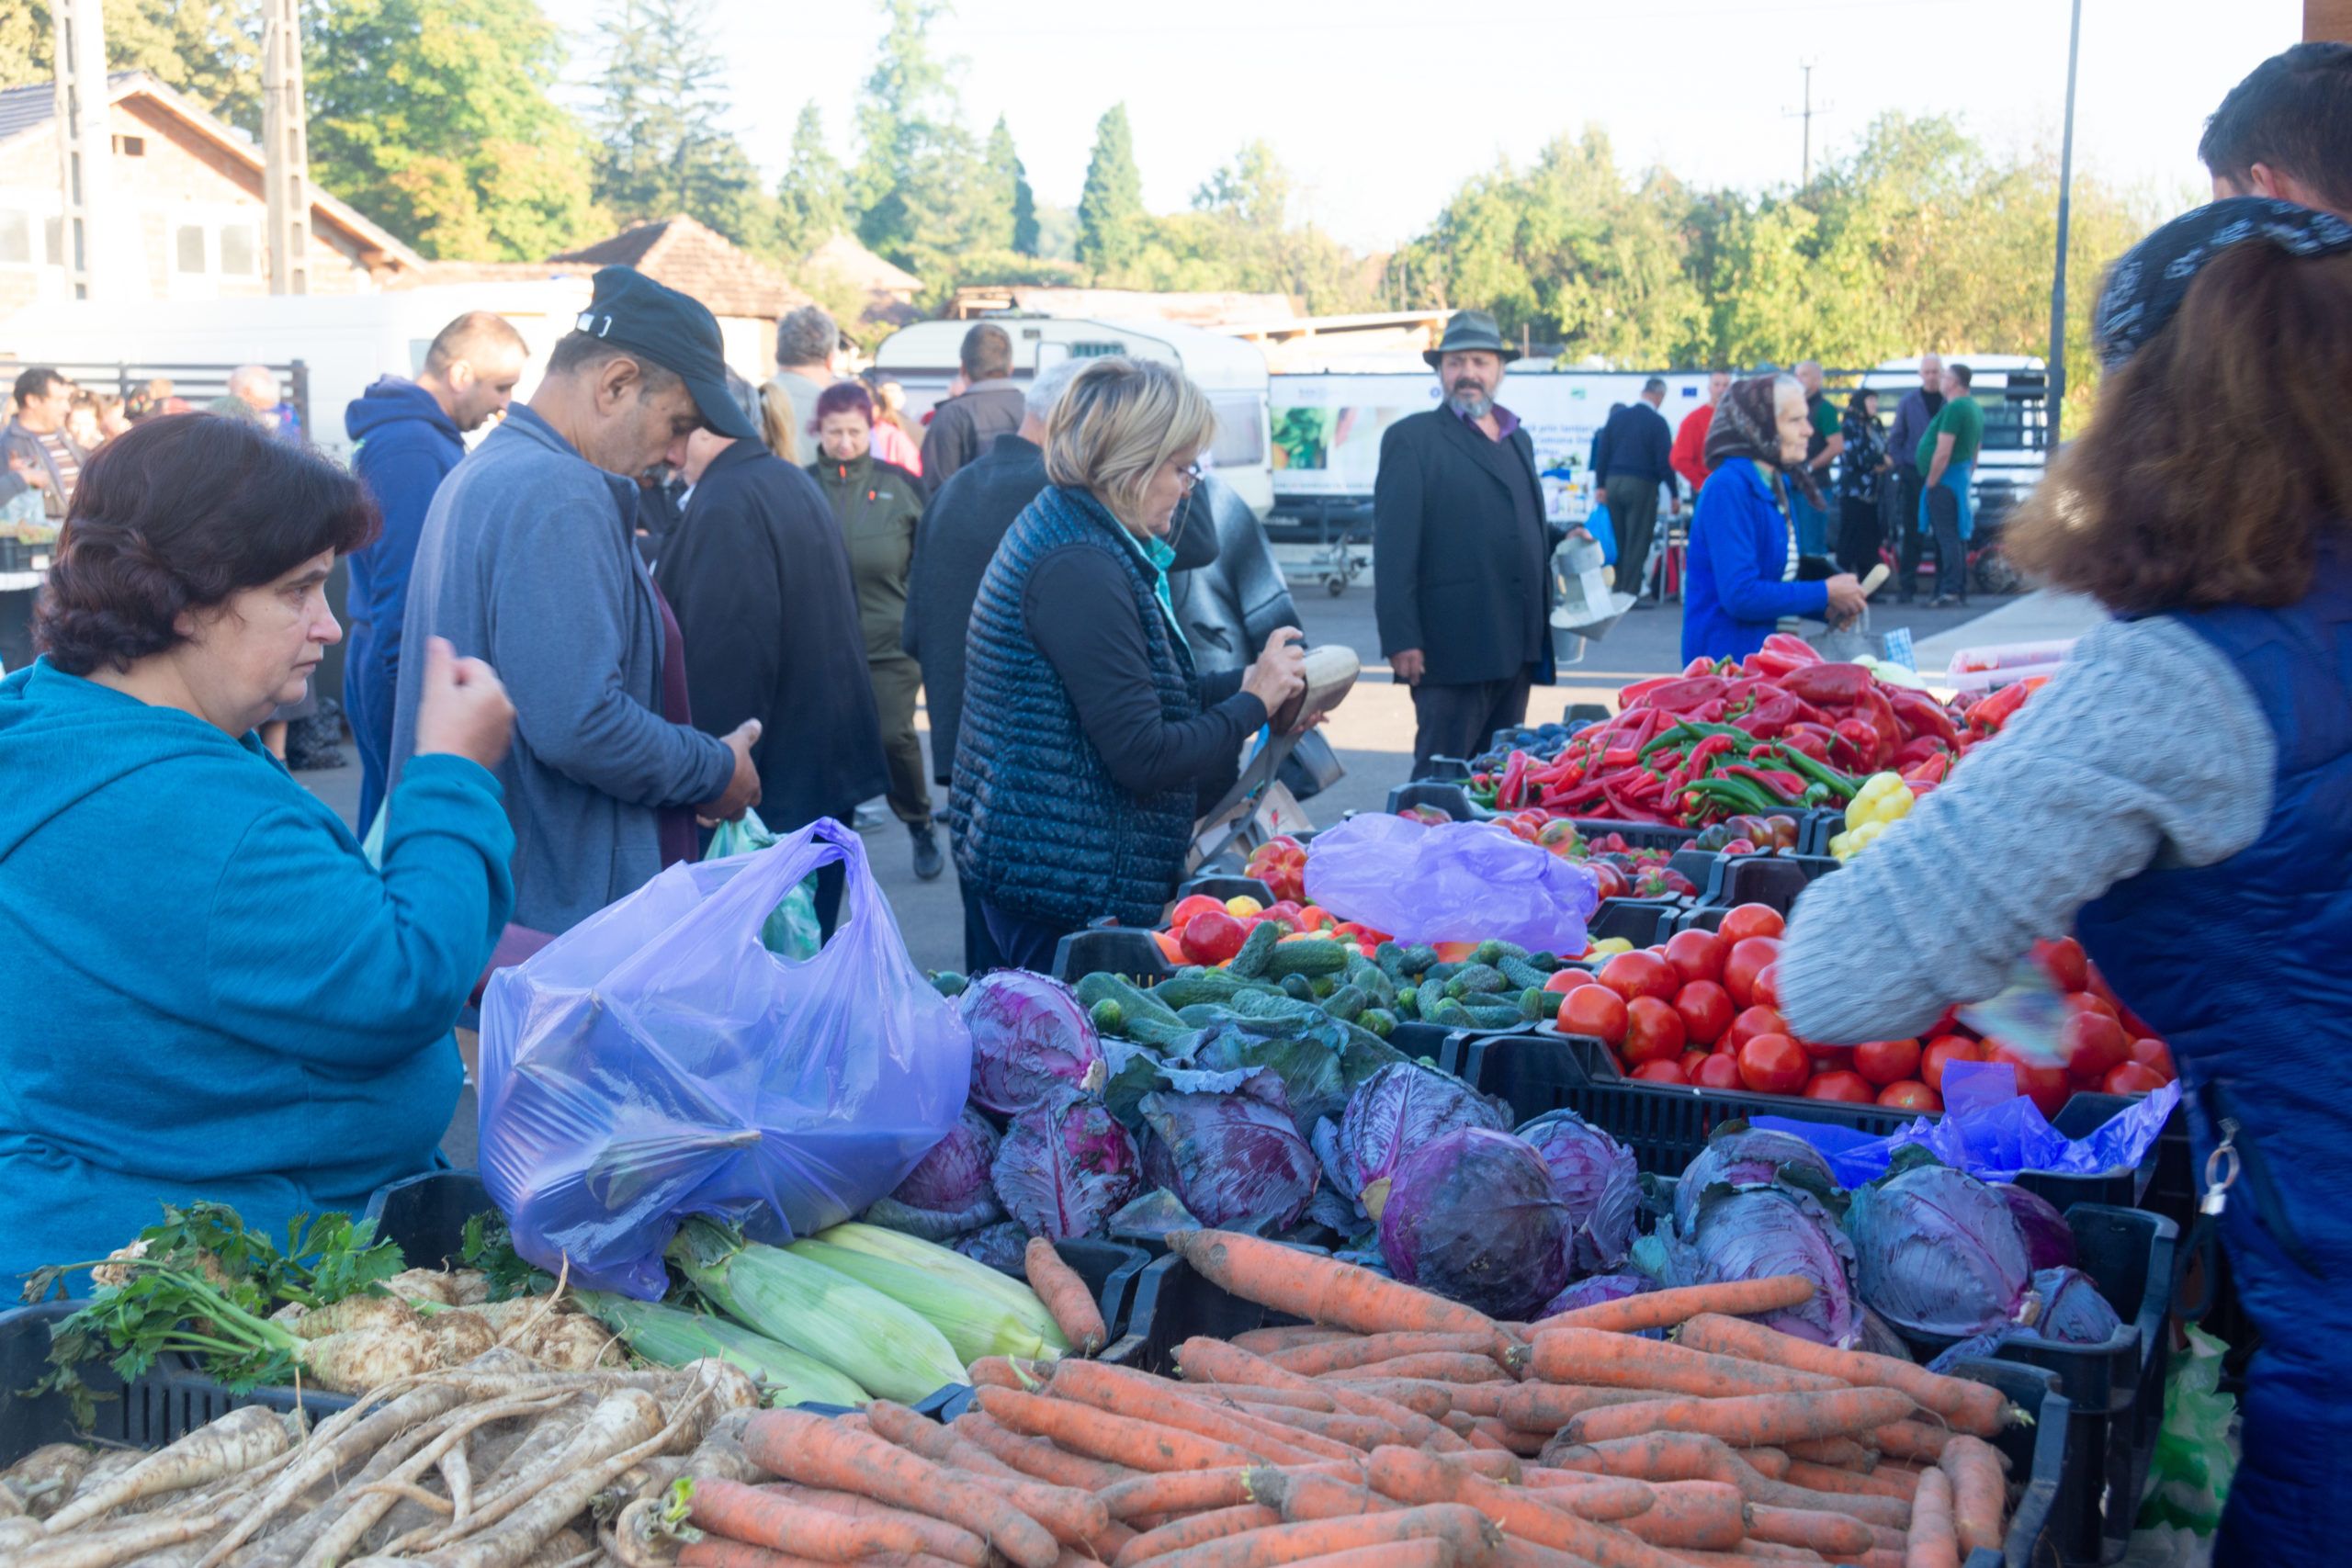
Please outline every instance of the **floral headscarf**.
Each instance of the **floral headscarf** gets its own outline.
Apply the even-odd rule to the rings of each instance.
[[[2216,201],[2188,212],[2154,231],[2113,265],[2092,321],[2094,342],[2103,367],[2113,372],[2163,329],[2177,312],[2199,270],[2224,251],[2242,243],[2267,243],[2297,256],[2313,256],[2352,250],[2352,225],[2333,214],[2266,197],[2236,197]]]
[[[1826,510],[1826,502],[1811,470],[1801,463],[1790,468],[1783,465],[1777,425],[1776,377],[1770,374],[1735,381],[1719,402],[1704,445],[1702,461],[1711,470],[1736,458],[1748,458],[1779,471],[1815,508]]]

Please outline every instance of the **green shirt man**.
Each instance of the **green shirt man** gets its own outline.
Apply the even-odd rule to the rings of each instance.
[[[1937,446],[1940,436],[1949,435],[1953,439],[1947,464],[1972,464],[1981,449],[1984,432],[1983,408],[1962,385],[1954,396],[1948,380],[1946,401],[1922,434],[1914,457],[1922,474],[1933,474]]]

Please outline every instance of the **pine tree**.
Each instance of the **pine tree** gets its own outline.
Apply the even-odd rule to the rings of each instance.
[[[779,236],[783,254],[789,259],[803,257],[847,224],[847,179],[844,170],[825,145],[819,107],[812,99],[801,109],[791,145],[791,158],[776,189]]]
[[[1139,174],[1135,161],[1131,131],[1124,102],[1106,111],[1098,123],[1096,139],[1078,211],[1079,231],[1077,253],[1079,262],[1099,279],[1116,276],[1133,264],[1140,252],[1145,220]]]
[[[992,249],[1009,249],[1023,254],[1033,254],[1035,242],[1034,198],[1025,180],[1025,169],[1018,157],[1006,119],[1001,114],[990,132],[984,155],[989,175],[985,197],[989,211],[985,214]],[[1023,221],[1027,226],[1029,248],[1024,250],[1022,243]],[[998,209],[1003,214],[1000,222],[995,216]]]
[[[748,248],[772,254],[776,244],[775,214],[749,156],[722,124],[729,107],[721,90],[725,62],[708,41],[715,34],[713,0],[621,0],[617,11],[599,26],[608,46],[595,124],[601,144],[596,171],[596,197],[623,217],[658,219],[679,213],[691,216]]]

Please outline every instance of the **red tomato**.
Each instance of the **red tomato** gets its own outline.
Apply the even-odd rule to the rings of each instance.
[[[1794,1095],[1803,1089],[1810,1075],[1810,1062],[1803,1049],[1786,1034],[1768,1033],[1750,1039],[1738,1051],[1738,1066],[1743,1084],[1753,1092]]]
[[[1438,942],[1430,944],[1441,962],[1457,964],[1467,963],[1477,943],[1456,942]]]
[[[2086,991],[2069,994],[2064,1000],[2073,1012],[2097,1011],[2120,1023],[2120,1013],[2113,1003],[2091,992]]]
[[[1303,907],[1299,912],[1298,919],[1301,930],[1336,930],[1339,923],[1336,917],[1319,906],[1310,904]]]
[[[1777,960],[1758,971],[1751,985],[1751,1004],[1778,1008],[1781,999],[1777,987]]]
[[[1724,1043],[1736,1052],[1759,1034],[1788,1034],[1787,1025],[1776,1010],[1765,1007],[1750,1007],[1737,1014],[1733,1020],[1724,1038]]]
[[[1719,982],[1731,944],[1718,934],[1693,928],[1676,933],[1666,943],[1665,955],[1685,983]]]
[[[1834,1070],[1815,1075],[1805,1086],[1802,1094],[1807,1099],[1862,1104],[1874,1103],[1878,1089],[1859,1073],[1846,1070]]]
[[[1630,884],[1621,870],[1606,862],[1592,861],[1585,863],[1596,879],[1599,897],[1603,899],[1626,897],[1630,892]]]
[[[1759,1002],[1754,994],[1756,976],[1779,958],[1781,944],[1778,939],[1757,936],[1738,941],[1732,945],[1726,957],[1722,983],[1736,1003],[1742,1008],[1757,1005],[1774,1005],[1769,1001]]]
[[[2102,1011],[2085,1010],[2069,1019],[2061,1032],[2061,1048],[2067,1069],[2076,1079],[2101,1080],[2113,1069],[2130,1060],[2130,1041],[2120,1024]]]
[[[1943,1108],[1943,1102],[1938,1091],[1919,1080],[1905,1080],[1887,1086],[1878,1095],[1876,1103],[1889,1108],[1921,1113],[1939,1113]]]
[[[1683,1085],[1689,1082],[1680,1060],[1649,1060],[1637,1066],[1631,1075],[1634,1079],[1649,1082]]]
[[[1548,976],[1544,988],[1549,992],[1565,993],[1593,983],[1590,973],[1581,968],[1572,966],[1560,968]]]
[[[2169,1082],[2178,1076],[2167,1045],[2162,1040],[2144,1037],[2132,1041],[2130,1051],[2132,1060],[2151,1068]]]
[[[2168,1081],[2152,1068],[2139,1062],[2127,1060],[2111,1069],[2101,1081],[2103,1092],[2117,1095],[2133,1095],[2152,1092]]]
[[[1614,1049],[1625,1041],[1629,1020],[1627,1003],[1617,992],[1583,976],[1585,982],[1567,989],[1557,1016],[1557,1028],[1564,1032],[1598,1038]]]
[[[1198,915],[1210,912],[1228,913],[1223,902],[1208,896],[1196,894],[1186,897],[1178,902],[1170,912],[1169,922],[1170,929],[1179,931]]]
[[[1685,1075],[1686,1081],[1695,1083],[1699,1081],[1699,1072],[1706,1062],[1712,1058],[1712,1054],[1703,1050],[1687,1049],[1678,1060]]]
[[[1737,1058],[1733,1053],[1719,1051],[1710,1054],[1691,1077],[1692,1081],[1706,1088],[1721,1089],[1738,1089],[1744,1087]]]
[[[1957,1007],[1948,1009],[1922,1037],[1931,1041],[1937,1038],[1959,1033],[1965,1027],[1959,1021]]]
[[[1732,1026],[1736,1010],[1729,996],[1720,985],[1701,978],[1688,983],[1678,991],[1672,1005],[1682,1019],[1690,1042],[1702,1047],[1713,1047]]]
[[[1986,1041],[1991,1049],[1986,1060],[2007,1063],[2014,1070],[2018,1092],[2033,1101],[2045,1118],[2055,1117],[2073,1091],[2073,1083],[2064,1065],[2047,1063],[2009,1044]]]
[[[1246,940],[1248,932],[1241,920],[1220,908],[1198,914],[1185,925],[1179,942],[1192,963],[1215,965],[1237,954]]]
[[[2080,943],[2070,937],[2065,939],[2036,942],[2031,948],[2031,956],[2043,966],[2059,988],[2069,993],[2085,991],[2088,984],[2088,960]]]
[[[1652,998],[1663,1002],[1670,1000],[1681,984],[1672,965],[1659,953],[1646,949],[1616,954],[1598,972],[1599,982],[1623,996],[1629,1003],[1638,998]]]
[[[1940,1096],[1944,1066],[1953,1060],[1979,1062],[1986,1059],[1984,1046],[1978,1042],[1957,1035],[1944,1034],[1932,1039],[1923,1054],[1918,1076],[1927,1087]]]
[[[1855,1047],[1830,1045],[1801,1040],[1799,1043],[1806,1052],[1815,1073],[1850,1069],[1854,1064]]]
[[[1855,1066],[1860,1075],[1872,1085],[1882,1088],[1917,1077],[1923,1050],[1917,1039],[1861,1043],[1855,1049]]]
[[[1719,933],[1726,944],[1733,945],[1752,938],[1779,938],[1784,933],[1785,920],[1781,915],[1768,906],[1751,903],[1735,907],[1727,912],[1719,929]]]
[[[1681,1016],[1668,1003],[1649,995],[1633,998],[1627,1004],[1628,1023],[1621,1054],[1625,1061],[1635,1064],[1679,1057],[1686,1046],[1686,1032]]]
[[[1301,910],[1301,905],[1296,901],[1283,897],[1267,907],[1261,912],[1268,918],[1286,920],[1295,925]]]

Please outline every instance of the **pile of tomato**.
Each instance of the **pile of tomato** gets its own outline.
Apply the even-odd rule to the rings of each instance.
[[[1776,967],[1784,921],[1773,908],[1751,903],[1728,910],[1719,931],[1683,931],[1661,945],[1614,954],[1594,975],[1572,968],[1553,976],[1548,988],[1564,992],[1555,1021],[1560,1031],[1601,1039],[1630,1077],[1644,1081],[1876,1105],[1910,1112],[1940,1112],[1944,1069],[1952,1060],[2007,1062],[2015,1070],[2018,1090],[2052,1117],[2077,1089],[2128,1095],[2149,1092],[2176,1076],[2167,1048],[2108,992],[2074,941],[2039,943],[2034,951],[2072,1010],[2062,1042],[2063,1066],[1973,1033],[1949,1013],[1927,1037],[1835,1046],[1798,1039],[1779,1010]]]
[[[1271,839],[1250,854],[1243,874],[1265,883],[1277,900],[1303,907],[1307,903],[1303,878],[1308,850],[1299,840],[1289,835],[1280,835]]]
[[[1190,895],[1170,909],[1168,928],[1155,934],[1164,954],[1172,964],[1221,965],[1238,953],[1254,926],[1271,921],[1285,939],[1295,936],[1322,936],[1351,945],[1367,956],[1389,937],[1356,922],[1345,921],[1318,906],[1284,898],[1266,907],[1246,895],[1222,901],[1206,895]]]

